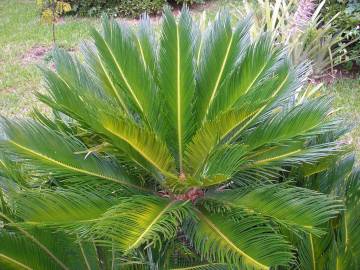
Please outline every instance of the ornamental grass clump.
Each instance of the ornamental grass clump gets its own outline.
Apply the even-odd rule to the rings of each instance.
[[[251,18],[247,17],[232,27],[229,14],[221,12],[205,32],[201,33],[185,7],[177,19],[167,8],[164,13],[160,39],[156,38],[147,18],[143,19],[137,31],[104,17],[102,32],[92,31],[92,42],[82,46],[83,62],[58,49],[54,53],[56,71],[43,69],[47,92],[37,96],[54,111],[53,119],[36,111],[33,120],[2,120],[5,136],[0,146],[10,160],[4,158],[1,164],[4,171],[2,211],[4,226],[0,233],[0,265],[14,264],[25,265],[29,269],[98,269],[131,269],[221,269],[267,269],[280,266],[288,267],[296,262],[296,253],[289,236],[298,237],[304,233],[316,237],[325,233],[324,225],[343,209],[338,200],[306,188],[294,187],[286,174],[290,170],[337,154],[341,147],[337,142],[319,143],[315,138],[336,128],[336,122],[331,117],[330,101],[326,96],[294,103],[293,98],[304,82],[307,66],[292,66],[283,49],[275,46],[270,36],[264,35],[253,41],[250,37]],[[21,166],[25,176],[5,173],[11,165]],[[16,252],[16,247],[23,245],[35,255]],[[67,252],[55,244],[55,236]]]

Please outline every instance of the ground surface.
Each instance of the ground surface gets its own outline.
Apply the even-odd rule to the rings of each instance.
[[[356,154],[358,163],[360,163],[360,76],[356,79],[338,79],[335,83],[328,85],[323,88],[323,91],[330,95],[334,96],[334,107],[339,110],[337,114],[343,119],[344,119],[344,123],[348,125],[351,130],[345,139],[350,142],[354,146],[355,154]]]
[[[52,39],[51,26],[39,22],[39,12],[34,4],[35,0],[0,0],[0,115],[11,117],[26,117],[34,106],[41,107],[33,94],[37,91],[42,91],[41,82],[41,75],[36,65],[48,64],[50,56],[49,52],[52,46]],[[355,148],[358,158],[360,157],[360,78],[355,79],[342,79],[325,87],[323,91],[334,97],[334,104],[336,108],[340,108],[338,115],[344,118],[353,129],[346,139],[352,142]],[[76,53],[81,40],[88,38],[90,28],[99,26],[101,20],[94,18],[75,18],[67,17],[56,25],[56,32],[58,45]],[[197,19],[205,9],[208,17],[214,17],[219,8],[228,6],[233,9],[238,6],[239,1],[233,0],[208,1],[205,5],[198,5],[192,12]],[[127,20],[131,24],[136,24],[137,20]],[[154,23],[158,23],[159,18],[153,18]]]

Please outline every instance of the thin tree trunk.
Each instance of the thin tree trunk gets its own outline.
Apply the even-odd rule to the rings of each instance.
[[[55,12],[56,6],[56,0],[53,0],[52,7],[52,17],[53,15],[52,22],[52,31],[53,45],[57,44],[56,43],[55,28],[56,16]]]

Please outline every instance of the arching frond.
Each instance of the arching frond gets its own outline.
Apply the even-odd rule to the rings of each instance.
[[[31,270],[40,270],[59,269],[63,270],[78,269],[88,269],[81,253],[81,249],[75,241],[74,239],[68,238],[65,234],[41,230],[35,230],[31,233],[48,248],[52,252],[64,262],[63,266],[58,264],[34,243],[27,238],[23,236],[12,233],[4,232],[0,232],[0,239],[1,243],[0,248],[0,268],[6,270],[22,269]],[[83,245],[83,251],[89,255],[93,256],[90,246],[86,242]],[[90,269],[99,269],[96,262],[88,261],[92,268]]]
[[[360,267],[360,258],[359,260],[360,252],[360,239],[359,235],[360,231],[360,222],[359,218],[360,212],[360,205],[358,204],[348,211],[344,213],[340,229],[341,239],[342,241],[340,245],[342,249],[338,252],[338,256],[341,257],[345,265],[348,265],[348,267]]]
[[[169,200],[152,196],[135,196],[128,198],[124,198],[119,204],[114,206],[101,216],[99,221],[94,225],[89,234],[99,240],[99,243],[107,245],[113,245],[120,250],[127,253],[139,247],[144,244],[149,245],[161,245],[163,240],[175,237],[177,230],[183,219],[191,214],[191,208],[188,202],[174,201]]]
[[[239,167],[237,171],[241,173],[242,172],[253,169],[263,167],[274,168],[291,164],[294,166],[298,166],[307,163],[311,164],[316,162],[325,157],[333,155],[340,153],[342,149],[342,145],[335,143],[320,144],[312,147],[307,146],[304,142],[294,142],[290,142],[278,145],[268,146],[258,150],[258,151],[251,152],[243,158],[248,161]]]
[[[297,241],[293,241],[299,253],[299,264],[304,269],[320,269],[325,266],[328,269],[356,269],[360,267],[359,254],[359,215],[359,197],[360,177],[359,170],[355,165],[354,155],[350,155],[346,154],[339,160],[335,160],[328,165],[328,169],[316,174],[297,180],[303,185],[312,189],[336,196],[344,202],[345,210],[338,217],[327,224],[327,234],[320,238],[314,237],[310,238],[310,235],[302,235],[301,239]],[[329,138],[321,136],[321,140],[328,140]],[[316,254],[312,257],[308,254]],[[301,169],[306,170],[306,168]]]
[[[33,270],[37,269],[41,270],[52,269],[63,269],[53,261],[40,249],[33,243],[29,242],[26,238],[16,235],[7,233],[0,233],[1,244],[0,247],[0,263],[1,269],[7,270],[20,269]]]
[[[299,259],[301,264],[301,268],[303,269],[307,269],[316,270],[317,268],[317,262],[319,254],[316,253],[316,248],[314,244],[314,236],[310,234],[304,234],[302,239],[301,242],[299,250]]]
[[[15,194],[11,197],[16,201],[16,215],[30,225],[44,226],[48,225],[55,226],[65,226],[74,227],[83,223],[89,222],[91,224],[112,206],[116,203],[116,198],[106,195],[105,191],[96,192],[90,188],[84,188],[73,190],[66,189],[48,190],[44,189],[40,190],[26,190],[17,194]]]
[[[226,191],[207,195],[207,197],[210,201],[214,200],[215,203],[223,204],[223,207],[238,208],[270,218],[274,221],[289,227],[289,229],[302,230],[317,234],[324,233],[321,227],[324,223],[338,215],[343,208],[342,203],[323,194],[303,188],[293,187],[275,184],[262,187],[255,186],[252,188]]]
[[[3,121],[2,125],[7,138],[1,144],[7,148],[12,150],[12,154],[16,154],[31,164],[37,165],[36,169],[39,173],[43,172],[49,175],[76,176],[86,176],[109,181],[115,182],[126,187],[132,188],[143,189],[137,180],[127,175],[120,166],[110,159],[99,158],[93,154],[86,156],[86,147],[74,138],[62,136],[38,124],[29,121],[15,122]]]
[[[270,269],[271,266],[286,265],[292,260],[292,256],[290,247],[282,237],[274,232],[269,226],[255,216],[242,213],[233,213],[232,218],[225,218],[220,214],[210,213],[203,209],[196,212],[198,220],[190,223],[185,230],[189,237],[195,248],[204,258],[220,262],[227,262],[246,269]]]
[[[222,179],[220,183],[231,178],[233,175],[240,167],[245,161],[243,157],[246,152],[246,148],[240,144],[235,144],[231,145],[226,145],[222,146],[215,150],[209,158],[207,163],[203,171],[200,175],[200,177],[204,178],[204,186],[209,186],[217,183],[212,180],[218,179],[218,181]]]
[[[153,131],[145,126],[141,127],[130,119],[120,114],[116,109],[112,109],[110,104],[96,96],[88,94],[89,90],[77,92],[77,90],[71,87],[72,84],[65,81],[52,72],[47,71],[47,80],[51,89],[53,101],[47,99],[47,103],[51,105],[60,106],[60,110],[70,115],[82,123],[86,128],[90,128],[106,139],[110,139],[113,145],[128,154],[129,157],[141,166],[150,171],[153,171],[153,167],[163,174],[168,174],[175,170],[175,165],[172,157],[166,146]],[[96,104],[95,108],[87,105],[87,104]]]
[[[321,98],[319,99],[315,99],[311,101],[295,107],[288,111],[285,110],[269,120],[264,122],[247,135],[243,142],[245,144],[251,149],[255,149],[261,145],[273,143],[280,143],[290,139],[299,140],[306,138],[313,137],[320,134],[323,134],[330,130],[334,129],[334,124],[337,122],[327,123],[326,118],[330,112],[329,99],[325,98]]]

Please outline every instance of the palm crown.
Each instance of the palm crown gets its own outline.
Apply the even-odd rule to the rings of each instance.
[[[294,262],[294,251],[286,236],[291,232],[319,235],[323,232],[321,225],[336,215],[340,208],[339,203],[324,195],[304,188],[295,187],[285,180],[288,169],[306,163],[313,163],[338,151],[337,143],[317,143],[316,136],[332,130],[335,122],[331,120],[329,100],[323,97],[295,102],[294,96],[303,83],[306,66],[294,67],[286,58],[283,50],[275,47],[270,37],[265,35],[256,40],[250,40],[249,30],[251,19],[247,17],[233,28],[226,12],[221,13],[205,32],[201,33],[185,8],[177,19],[166,9],[159,41],[145,16],[136,32],[112,20],[104,19],[102,33],[92,32],[93,42],[82,45],[83,61],[79,61],[58,48],[54,54],[56,72],[43,69],[49,94],[39,94],[39,99],[54,109],[54,120],[35,111],[35,121],[3,121],[5,136],[2,146],[10,155],[23,163],[33,176],[32,181],[15,190],[15,215],[19,226],[46,226],[60,228],[84,241],[94,241],[95,245],[113,250],[113,256],[120,258],[139,255],[146,250],[158,255],[157,267],[182,269],[181,265],[200,264],[189,269],[224,269],[229,266],[243,269],[268,269],[273,266],[287,266]],[[165,260],[164,256],[181,255],[184,248],[200,257],[187,260]],[[56,267],[64,267],[55,260]]]

